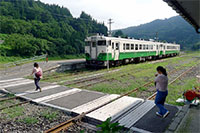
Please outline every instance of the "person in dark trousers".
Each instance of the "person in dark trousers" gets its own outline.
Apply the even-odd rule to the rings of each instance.
[[[155,85],[157,90],[157,94],[155,99],[155,103],[158,108],[159,108],[159,112],[156,112],[156,116],[157,115],[164,118],[169,114],[169,112],[164,106],[165,101],[168,94],[168,79],[166,69],[161,66],[158,66],[157,69],[158,74],[154,75],[156,76],[155,81]]]
[[[36,86],[36,92],[37,90],[40,90],[40,93],[42,90],[41,87],[39,86],[39,82],[42,77],[42,69],[39,67],[38,63],[34,63],[34,68],[33,68],[32,74],[30,74],[34,76],[35,87]],[[34,74],[34,75],[33,74]]]

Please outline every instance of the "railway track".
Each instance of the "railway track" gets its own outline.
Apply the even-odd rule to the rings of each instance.
[[[5,109],[10,108],[21,105],[31,102],[29,101],[26,101],[22,102],[15,104],[4,107],[0,108],[0,111]]]
[[[0,108],[0,111],[5,109],[10,108],[21,105],[31,102],[28,100],[25,101],[22,101],[22,102],[10,105],[3,107]],[[0,103],[3,102],[16,99],[20,97],[17,96],[14,96],[12,97],[0,99]],[[5,94],[5,96],[6,96],[6,95]]]
[[[139,90],[140,88],[145,87],[153,83],[154,83],[154,81],[150,81],[146,83],[141,86],[136,88],[121,95],[116,98],[105,103],[104,104],[92,109],[77,116],[71,119],[56,126],[44,132],[47,133],[54,133],[59,132],[65,130],[69,127],[71,126],[78,121],[82,121],[80,120],[88,114],[108,104],[121,98],[125,96],[127,96]],[[181,77],[188,73],[189,72],[199,64],[198,62],[196,65],[195,63],[195,65],[191,67],[187,70],[182,73],[169,83],[170,84],[174,83],[177,80]],[[156,95],[156,93],[155,93],[150,97],[145,100],[152,100]],[[174,70],[169,73],[172,73],[177,70]]]
[[[168,85],[170,85],[174,83],[175,81],[179,79],[185,75],[189,72],[196,67],[196,65],[200,64],[199,63],[191,67],[187,70],[182,73],[181,74],[171,81],[170,81]],[[153,93],[149,98],[148,96],[147,100],[154,100],[156,96],[157,92]]]
[[[76,86],[74,87],[81,88],[82,88],[94,85],[100,83],[104,82],[108,82],[114,80],[114,78],[108,79],[100,79],[104,76],[95,76],[97,77],[93,77],[80,80],[76,80],[76,81],[71,83],[69,82],[66,84],[63,85],[68,85],[77,84],[75,85],[79,84],[83,84],[81,85]],[[175,69],[168,73],[168,75],[170,75],[174,74],[177,70],[182,68],[183,67],[178,67],[180,68]],[[119,75],[119,77],[123,77],[131,74],[129,73],[123,73]],[[88,82],[88,81],[92,83],[84,84],[82,83]],[[96,82],[94,81],[97,80]]]

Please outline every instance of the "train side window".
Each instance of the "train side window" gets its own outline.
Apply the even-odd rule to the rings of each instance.
[[[134,50],[134,44],[131,44],[131,50]]]
[[[123,45],[123,50],[125,50],[125,42]]]
[[[116,50],[119,50],[119,43],[116,43]]]
[[[156,45],[157,49],[158,51],[158,45]]]
[[[126,50],[129,50],[130,49],[130,45],[128,44],[126,44]]]
[[[151,49],[153,50],[153,45],[151,45]]]
[[[112,49],[114,49],[114,42],[112,42]]]
[[[109,45],[110,47],[111,45],[111,40],[108,41]]]
[[[146,45],[146,50],[148,50],[148,45]]]
[[[96,47],[96,42],[92,42],[92,47]]]
[[[138,44],[135,45],[135,50],[138,50]]]
[[[141,51],[142,49],[142,45],[140,43],[139,48]]]
[[[148,45],[148,49],[151,50],[151,45]]]
[[[145,50],[145,45],[143,45],[143,50]]]

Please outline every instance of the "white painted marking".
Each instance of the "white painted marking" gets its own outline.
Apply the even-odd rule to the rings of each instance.
[[[87,103],[79,106],[75,108],[72,109],[73,112],[81,114],[81,113],[86,112],[92,109],[102,105],[107,102],[114,99],[120,95],[113,94],[111,95],[107,95],[94,100]]]
[[[16,78],[14,79],[2,80],[0,80],[0,83],[4,82],[8,82],[17,80],[21,80],[25,78]]]
[[[22,79],[24,80],[13,81],[15,82],[11,81],[13,82],[9,82],[1,84],[0,85],[0,86],[4,86],[14,84],[25,82],[29,81],[33,81],[28,79]]]
[[[129,128],[136,132],[141,133],[153,133],[151,132],[141,129],[134,127]]]
[[[33,83],[35,81],[30,81],[32,80],[29,81],[20,83],[7,85],[3,86],[0,86],[1,87],[5,88],[10,87],[22,85]]]
[[[101,108],[95,111],[88,114],[87,116],[103,121],[105,121],[107,118],[112,117],[110,118],[114,117],[119,114],[123,111],[124,112],[131,106],[134,104],[135,105],[139,102],[137,101],[142,101],[142,99],[129,97],[128,96],[124,96],[126,97],[123,97],[105,106],[104,106]]]
[[[62,92],[54,94],[40,98],[32,100],[35,102],[46,102],[54,100],[65,96],[71,95],[75,93],[77,93],[81,91],[81,89],[76,88]]]
[[[120,120],[119,121],[120,125],[122,125],[128,128],[129,128],[133,125],[140,119],[150,110],[155,106],[154,101],[149,101],[149,100],[145,102],[133,111]]]
[[[28,91],[21,93],[15,95],[17,96],[22,96],[28,94],[36,93],[38,91],[33,90],[32,91]],[[42,87],[42,91],[51,89],[56,88],[61,86],[59,85],[53,85],[55,86],[50,86]]]

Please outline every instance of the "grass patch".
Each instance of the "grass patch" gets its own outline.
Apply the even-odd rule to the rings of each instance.
[[[23,59],[22,57],[15,57],[11,56],[11,57],[4,56],[0,56],[0,64],[3,64],[16,61]]]
[[[176,101],[178,98],[182,98],[182,93],[183,95],[184,91],[186,91],[190,89],[192,89],[192,87],[196,86],[200,86],[200,83],[197,83],[197,79],[195,77],[193,78],[187,79],[183,81],[179,80],[178,80],[174,83],[168,86],[169,90],[169,91],[166,101],[167,103],[175,105],[184,105],[182,104],[176,103]]]
[[[41,115],[42,116],[49,120],[53,120],[57,118],[58,114],[58,112],[52,112],[44,111],[46,112],[42,112]]]
[[[17,117],[23,115],[24,109],[22,106],[17,106],[15,107],[14,107],[6,109],[3,110],[2,113],[7,115],[7,118],[11,118],[12,119]]]
[[[35,118],[33,117],[26,117],[17,121],[27,124],[35,124],[39,121]]]

